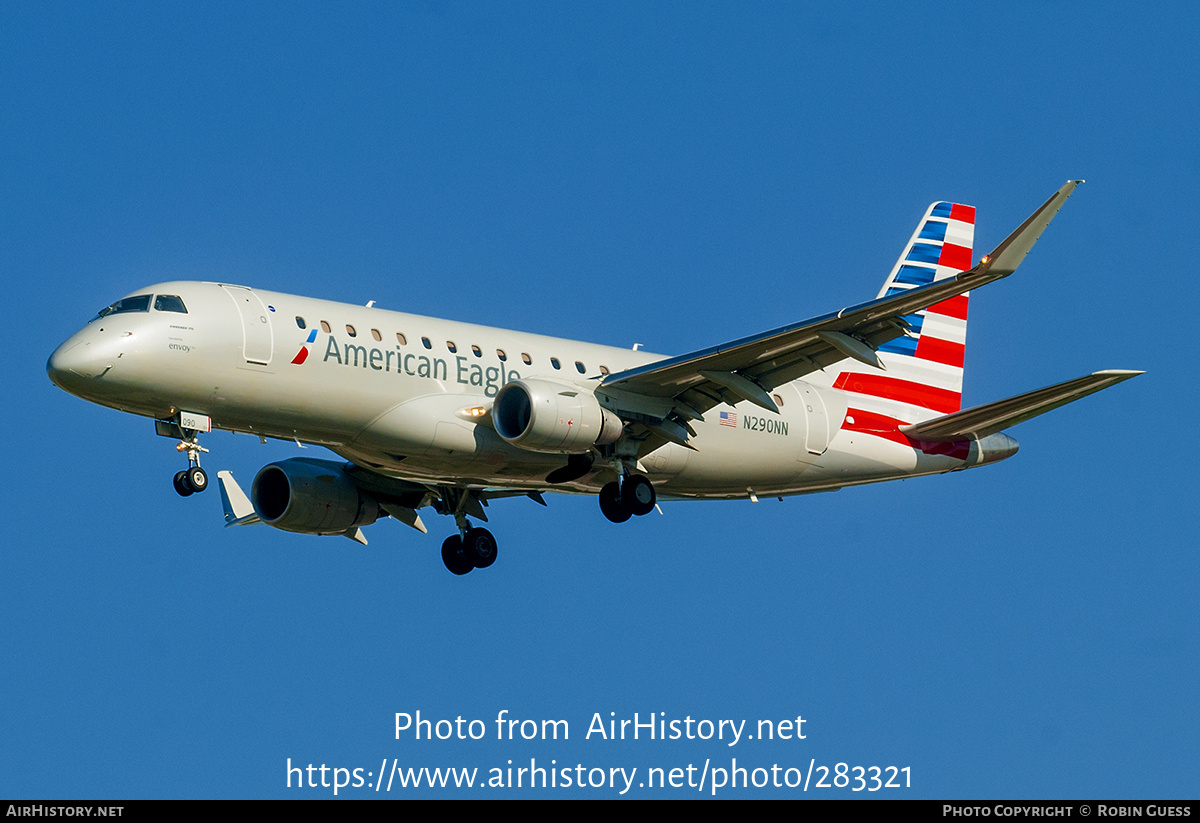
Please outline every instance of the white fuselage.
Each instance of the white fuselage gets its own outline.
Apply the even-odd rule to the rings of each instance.
[[[517,378],[541,378],[594,391],[606,375],[660,360],[662,355],[216,283],[169,281],[130,294],[179,297],[186,310],[124,311],[95,319],[56,349],[47,367],[56,384],[87,400],[152,418],[169,419],[181,411],[210,416],[214,428],[323,445],[360,466],[390,476],[431,483],[594,493],[613,476],[603,464],[572,483],[549,487],[544,477],[565,462],[565,456],[528,451],[509,444],[486,422],[473,422],[464,410],[488,407],[501,386]],[[796,494],[900,477],[962,469],[983,461],[973,448],[956,456],[929,453],[887,437],[843,429],[846,416],[871,405],[872,398],[836,390],[812,376],[775,389],[779,415],[748,404],[715,407],[694,423],[693,450],[670,442],[641,458],[640,465],[664,497],[722,498]]]

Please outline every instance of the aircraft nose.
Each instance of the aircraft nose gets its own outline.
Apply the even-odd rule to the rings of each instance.
[[[60,345],[51,355],[47,362],[47,372],[52,382],[64,389],[70,390],[70,385],[80,380],[99,377],[111,367],[87,341],[73,338]]]

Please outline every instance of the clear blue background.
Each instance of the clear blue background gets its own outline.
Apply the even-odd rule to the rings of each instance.
[[[0,4],[0,257],[5,289],[3,536],[0,547],[0,797],[328,797],[331,791],[286,789],[285,761],[376,770],[384,756],[417,766],[567,765],[645,767],[817,765],[910,766],[914,785],[892,797],[1196,797],[1198,736],[1194,443],[1198,81],[1197,6],[1187,3],[857,4],[425,4]],[[135,288],[170,278],[210,279],[677,354],[872,298],[927,203],[949,198],[978,206],[976,255],[991,248],[1068,178],[1087,178],[1015,277],[974,294],[964,401],[975,405],[1106,367],[1147,369],[1146,376],[1016,428],[1019,456],[979,471],[763,503],[663,504],[663,513],[612,526],[588,498],[502,501],[489,509],[502,554],[492,570],[455,579],[437,556],[451,521],[430,514],[428,537],[388,521],[367,530],[371,546],[255,528],[223,530],[217,492],[181,500],[169,483],[184,461],[147,421],[81,402],[50,385],[43,368],[50,351],[101,307]],[[610,742],[582,739],[594,712],[755,721],[804,716],[806,741]],[[515,718],[568,719],[569,743],[395,741],[394,712],[491,721],[502,708]],[[297,454],[296,446],[215,432],[205,466],[232,469],[245,485],[268,460]],[[537,791],[536,795],[610,798],[612,789]]]

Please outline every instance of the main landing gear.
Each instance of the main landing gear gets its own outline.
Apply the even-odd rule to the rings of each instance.
[[[176,473],[173,480],[174,489],[180,496],[187,497],[194,493],[202,492],[208,488],[209,481],[206,473],[200,466],[199,454],[203,452],[208,453],[207,449],[199,445],[197,431],[189,429],[181,429],[183,436],[176,448],[181,452],[187,452],[189,466],[186,470]]]
[[[487,519],[476,493],[468,490],[457,490],[445,489],[442,494],[443,504],[448,510],[452,503],[453,509],[444,513],[453,513],[460,533],[447,538],[442,545],[442,559],[448,570],[455,575],[464,575],[475,569],[487,568],[495,562],[497,555],[497,544],[495,538],[487,529],[472,526],[467,516],[468,512],[480,519]]]
[[[451,536],[445,540],[442,546],[442,559],[448,570],[456,575],[464,575],[477,568],[487,568],[495,562],[497,555],[497,545],[494,537],[486,528],[468,528],[464,534]]]
[[[599,505],[606,518],[615,523],[625,522],[632,516],[641,516],[647,514],[654,509],[656,502],[656,494],[652,484],[644,475],[634,474],[623,475],[621,482],[611,482],[603,486],[599,494]]]

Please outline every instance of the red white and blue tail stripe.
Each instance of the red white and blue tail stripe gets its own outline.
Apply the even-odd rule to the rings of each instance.
[[[905,317],[911,332],[878,347],[879,357],[886,371],[855,365],[858,370],[840,372],[832,387],[872,398],[869,406],[900,420],[912,422],[960,410],[961,400],[968,303],[968,294],[962,294]],[[879,298],[950,277],[971,267],[975,216],[975,207],[949,202],[936,202],[930,206],[881,289]]]

